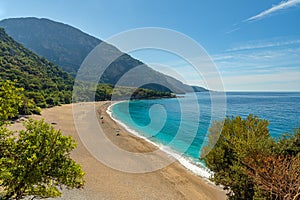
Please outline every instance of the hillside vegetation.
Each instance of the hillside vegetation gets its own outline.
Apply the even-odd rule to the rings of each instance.
[[[43,58],[28,50],[8,36],[2,28],[0,30],[0,77],[1,81],[9,80],[16,81],[16,86],[24,88],[26,97],[33,100],[36,104],[38,106],[42,108],[71,102],[71,93],[73,85],[73,78],[65,72],[64,72],[57,66]]]

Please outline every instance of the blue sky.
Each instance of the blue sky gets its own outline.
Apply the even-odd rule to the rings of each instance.
[[[25,0],[0,0],[0,18],[21,17],[31,16],[48,18],[75,26],[85,32],[104,40],[120,32],[135,28],[150,27],[161,27],[176,30],[190,37],[199,43],[212,58],[220,73],[226,90],[231,91],[300,91],[300,0],[287,0],[283,1],[277,0],[230,0],[226,1],[214,0],[183,1],[171,0],[153,0],[149,1],[143,0],[124,0],[114,1],[88,0],[84,1],[78,0]],[[152,52],[131,54],[146,63],[159,62],[164,65],[169,65],[173,63],[178,73],[182,74],[186,68],[185,63],[178,61],[175,57],[159,55]],[[197,77],[187,75],[185,82],[198,85]]]

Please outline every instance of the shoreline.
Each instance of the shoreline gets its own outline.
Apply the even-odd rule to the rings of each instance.
[[[177,161],[184,167],[196,175],[201,177],[202,178],[203,178],[210,183],[216,185],[208,179],[212,175],[210,171],[204,166],[200,163],[197,163],[183,153],[178,152],[170,147],[167,146],[162,144],[158,144],[144,136],[137,131],[131,128],[121,121],[115,117],[113,115],[112,111],[112,107],[117,104],[124,102],[125,101],[119,101],[111,103],[106,109],[106,112],[111,119],[121,126],[128,132],[133,135],[144,140],[157,148],[158,148],[174,158]]]
[[[82,166],[83,171],[86,173],[85,178],[86,180],[84,189],[76,190],[78,189],[69,190],[63,189],[63,195],[59,198],[54,198],[65,200],[69,199],[92,200],[106,199],[110,200],[121,199],[129,200],[154,199],[182,199],[221,200],[226,200],[226,193],[221,188],[210,183],[189,171],[177,161],[161,169],[152,172],[136,174],[119,171],[109,167],[95,158],[84,145],[77,132],[74,122],[74,118],[73,107],[80,104],[68,104],[51,108],[43,109],[41,115],[33,115],[32,119],[43,119],[49,123],[55,122],[54,128],[61,131],[65,135],[72,136],[78,145],[76,149],[71,153],[71,157]],[[79,107],[79,116],[84,118],[84,115],[89,114],[88,108],[95,104],[94,109],[103,109],[104,123],[99,122],[106,136],[112,143],[125,150],[140,153],[153,151],[155,147],[149,143],[142,139],[129,133],[116,122],[111,119],[104,109],[110,105],[110,102],[92,102],[88,103],[81,103]],[[20,123],[12,124],[13,129],[19,129]],[[115,129],[120,129],[120,136],[115,135]],[[82,124],[84,130],[88,130],[87,124]],[[112,159],[115,155],[107,152]],[[142,166],[148,163],[141,163]],[[135,162],[130,160],[127,162]]]
[[[142,139],[147,142],[154,146],[156,147],[154,148],[159,148],[160,146],[161,145],[157,144],[154,142],[150,140],[142,135],[141,135],[136,131],[127,126],[126,124],[119,120],[114,117],[111,110],[112,106],[114,106],[114,105],[122,102],[124,101],[119,101],[121,102],[115,102],[111,104],[111,105],[107,107],[105,112],[107,113],[108,117],[123,128],[130,134],[141,139]]]

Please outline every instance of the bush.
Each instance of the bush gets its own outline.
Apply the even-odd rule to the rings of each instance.
[[[84,173],[79,165],[75,161],[70,158],[70,152],[77,146],[71,137],[63,136],[60,131],[55,130],[52,126],[43,121],[36,121],[30,120],[24,124],[25,130],[18,132],[12,132],[7,129],[5,120],[17,116],[19,111],[28,112],[32,110],[33,100],[28,99],[24,96],[22,88],[16,88],[13,82],[7,81],[0,84],[0,176],[0,184],[1,190],[0,195],[1,199],[20,199],[27,196],[34,198],[41,198],[56,197],[61,195],[60,188],[65,185],[68,188],[79,188],[83,186],[84,180]]]
[[[82,187],[84,182],[83,178],[84,174],[80,166],[70,158],[70,152],[77,146],[71,137],[63,136],[60,131],[55,130],[52,126],[46,123],[43,120],[37,121],[30,120],[24,124],[26,129],[26,130],[21,131],[16,135],[4,128],[1,129],[0,152],[0,165],[1,167],[0,182],[4,190],[3,195],[5,199],[15,198],[16,199],[20,199],[27,196],[32,196],[40,198],[56,197],[61,195],[59,188],[65,186],[68,188],[78,188]]]
[[[216,137],[220,135],[219,139],[215,145],[205,158],[202,158],[208,168],[215,174],[211,178],[215,183],[223,185],[225,189],[229,191],[228,194],[229,199],[283,199],[293,199],[296,195],[300,193],[300,171],[295,169],[300,169],[300,163],[298,158],[300,150],[300,135],[299,131],[292,135],[285,135],[277,141],[270,136],[268,129],[269,122],[255,116],[249,115],[245,120],[240,117],[225,118],[224,122],[214,122],[210,130],[209,141],[206,147],[203,148],[203,152],[207,152],[214,143]],[[288,192],[284,189],[283,185],[290,186],[292,182],[296,186],[289,189],[290,198],[282,197],[282,191]],[[281,190],[274,190],[275,187],[283,186]],[[284,173],[279,173],[281,169]],[[271,184],[273,188],[269,189]],[[298,178],[298,182],[294,180]]]

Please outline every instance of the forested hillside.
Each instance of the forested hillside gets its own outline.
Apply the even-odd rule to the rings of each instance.
[[[29,99],[33,99],[37,106],[42,107],[54,106],[63,103],[71,103],[71,93],[73,85],[73,78],[57,66],[43,58],[28,50],[14,40],[6,34],[4,29],[0,28],[0,77],[1,81],[9,80],[16,81],[16,87],[24,87],[26,96]]]

